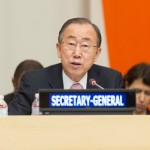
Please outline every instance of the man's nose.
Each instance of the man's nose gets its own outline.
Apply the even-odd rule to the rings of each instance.
[[[79,57],[81,57],[82,54],[81,53],[80,45],[77,45],[75,50],[74,51],[74,56]]]

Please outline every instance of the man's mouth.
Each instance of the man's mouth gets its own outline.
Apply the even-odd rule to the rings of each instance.
[[[81,63],[77,62],[71,62],[71,66],[72,64],[73,68],[77,68],[81,66]]]
[[[73,62],[70,64],[77,65],[82,65],[78,62]]]

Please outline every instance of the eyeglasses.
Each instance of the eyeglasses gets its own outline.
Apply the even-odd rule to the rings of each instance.
[[[93,47],[95,47],[95,48],[98,46],[93,46],[89,43],[84,44],[86,43],[79,45],[81,44],[76,44],[72,42],[62,42],[59,44],[64,44],[64,47],[68,50],[76,50],[77,46],[79,46],[79,47],[82,51],[87,52]]]

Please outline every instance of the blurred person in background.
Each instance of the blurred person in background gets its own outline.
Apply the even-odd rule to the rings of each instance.
[[[142,62],[142,63],[137,64],[130,68],[126,74],[124,75],[123,80],[123,84],[125,88],[130,89],[135,89],[136,91],[136,111],[132,114],[141,115],[145,115],[149,113],[148,110],[148,106],[150,102],[150,64]]]
[[[20,80],[23,74],[26,72],[39,69],[42,69],[43,67],[41,63],[35,60],[32,60],[28,59],[23,61],[16,67],[15,73],[14,71],[14,75],[12,79],[12,83],[14,88],[14,91],[8,94],[4,95],[4,99],[8,105],[12,100],[13,100],[16,93],[19,88],[20,84]]]

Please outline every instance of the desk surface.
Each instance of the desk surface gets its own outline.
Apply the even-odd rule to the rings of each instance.
[[[100,115],[96,116],[75,116],[67,115],[65,116],[16,116],[0,117],[0,149],[3,150],[111,150],[150,150],[150,116],[115,116]]]

